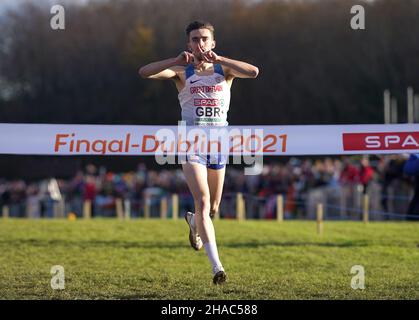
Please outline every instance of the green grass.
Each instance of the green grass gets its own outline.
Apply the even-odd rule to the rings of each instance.
[[[281,224],[274,221],[245,221],[241,222],[221,220],[215,222],[220,255],[229,277],[229,282],[221,287],[212,286],[210,265],[204,251],[197,252],[190,248],[187,235],[188,228],[184,221],[156,220],[135,220],[127,221],[105,220],[78,221],[52,220],[10,220],[0,220],[0,299],[419,299],[419,223],[372,223],[365,225],[359,222],[325,222],[323,236],[317,235],[315,222],[305,221],[286,221]],[[65,269],[65,290],[52,290],[50,286],[51,275],[50,270],[53,265],[62,265]],[[365,266],[365,290],[355,290],[351,288],[351,268],[354,264]]]

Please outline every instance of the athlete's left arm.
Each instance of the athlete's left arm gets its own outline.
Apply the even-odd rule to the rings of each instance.
[[[259,70],[257,67],[252,65],[245,62],[240,61],[231,59],[218,55],[214,52],[210,50],[202,54],[204,60],[211,63],[217,63],[221,64],[226,72],[226,78],[232,78],[236,77],[241,78],[255,78],[258,76]]]
[[[225,57],[219,56],[219,58],[218,63],[225,67],[226,75],[227,78],[235,78],[233,77],[242,78],[255,78],[257,77],[259,73],[259,69],[257,67],[245,62],[231,59]]]

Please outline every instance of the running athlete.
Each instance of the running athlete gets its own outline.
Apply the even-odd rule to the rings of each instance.
[[[164,80],[168,79],[173,80],[179,92],[178,96],[182,111],[182,118],[188,126],[228,126],[227,113],[229,109],[230,97],[230,89],[234,78],[256,78],[259,71],[257,67],[247,63],[227,58],[216,54],[213,50],[216,45],[213,26],[207,22],[194,21],[186,27],[187,45],[187,51],[183,51],[176,57],[148,64],[139,69],[139,73],[143,78]],[[189,240],[192,247],[197,251],[204,247],[212,267],[214,284],[222,284],[228,279],[218,255],[214,227],[211,219],[218,211],[221,199],[225,174],[226,156],[199,155],[187,156],[186,161],[182,166],[187,183],[194,199],[195,213],[187,212],[185,218],[189,226]]]

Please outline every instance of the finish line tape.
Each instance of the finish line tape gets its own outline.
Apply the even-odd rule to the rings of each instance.
[[[128,155],[132,156],[169,155],[192,153],[219,153],[234,155],[261,155],[268,156],[311,155],[377,154],[419,153],[419,124],[402,124],[380,125],[373,124],[355,125],[319,125],[265,126],[193,127],[179,126],[116,125],[27,124],[0,123],[0,154],[39,155],[56,155],[60,156],[77,155]]]

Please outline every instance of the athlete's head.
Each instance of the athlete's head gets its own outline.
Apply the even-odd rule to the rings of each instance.
[[[194,21],[189,24],[186,29],[187,41],[187,47],[196,57],[201,58],[201,53],[214,49],[216,44],[214,34],[214,28],[209,22]]]

